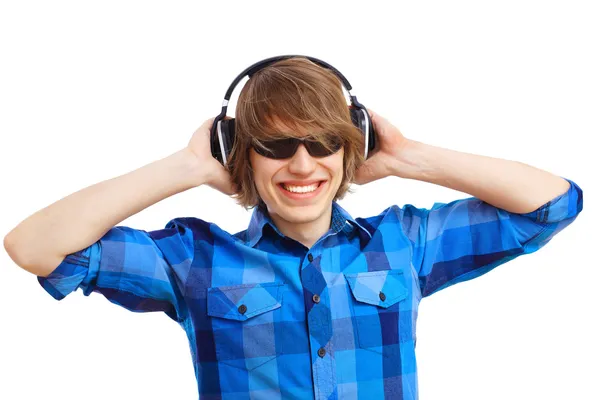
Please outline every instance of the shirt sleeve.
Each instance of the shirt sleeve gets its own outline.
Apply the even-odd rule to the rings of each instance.
[[[183,297],[185,282],[194,254],[192,230],[179,219],[170,220],[164,229],[148,232],[123,226],[113,227],[98,241],[86,248],[66,256],[54,271],[46,277],[38,277],[39,284],[56,300],[61,300],[79,287],[87,297],[93,292],[101,293],[110,301],[131,311],[142,312],[162,311],[175,321],[181,322],[187,317],[187,309]]]
[[[509,212],[491,205],[479,199],[472,197],[447,203],[435,203],[431,209],[417,208],[409,204],[404,207],[403,228],[413,246],[413,264],[417,270],[422,297],[430,295],[449,286],[481,276],[496,267],[521,255],[532,253],[544,246],[559,232],[574,221],[583,208],[583,197],[581,188],[571,180],[564,178],[571,184],[568,190],[532,212],[523,214]]]

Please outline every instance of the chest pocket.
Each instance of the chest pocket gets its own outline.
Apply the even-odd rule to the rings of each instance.
[[[351,303],[353,325],[355,330],[355,337],[360,347],[380,354],[393,356],[396,352],[396,345],[412,338],[412,312],[407,300],[408,290],[404,281],[404,275],[402,270],[392,270],[390,271],[378,271],[348,274],[344,274],[352,295]]]
[[[213,287],[207,289],[207,312],[210,317],[217,360],[221,363],[230,365],[245,370],[252,370],[273,359],[281,354],[281,340],[276,340],[275,334],[277,321],[281,321],[282,296],[286,285],[280,282],[269,282],[265,283],[247,284],[233,286]]]

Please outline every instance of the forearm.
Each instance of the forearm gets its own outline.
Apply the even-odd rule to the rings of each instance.
[[[405,178],[424,181],[443,186],[472,195],[496,207],[515,213],[527,213],[533,211],[554,198],[566,192],[569,188],[569,182],[562,178],[546,171],[519,162],[461,152],[434,146],[415,141],[409,140],[399,156],[395,175]]]
[[[55,269],[65,256],[87,247],[97,241],[111,228],[132,215],[166,198],[195,186],[200,182],[194,181],[194,174],[197,168],[189,152],[182,150],[123,175],[90,186],[72,194],[38,211],[17,225],[6,237],[4,242],[8,253],[19,266],[37,275],[45,276]]]

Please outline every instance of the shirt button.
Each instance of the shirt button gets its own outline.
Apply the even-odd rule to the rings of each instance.
[[[326,351],[323,347],[318,350],[318,356],[322,358],[325,356],[326,352]]]
[[[380,292],[379,295],[379,297],[381,301],[385,301],[386,299],[386,295],[382,292]]]
[[[238,307],[238,310],[240,314],[244,314],[247,310],[247,306],[246,306],[243,304]]]
[[[313,255],[309,253],[308,256],[308,261],[311,262],[313,261]]]
[[[318,294],[314,294],[312,298],[313,302],[315,303],[319,303],[320,301],[320,296]]]

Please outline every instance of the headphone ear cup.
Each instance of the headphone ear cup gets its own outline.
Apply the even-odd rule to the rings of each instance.
[[[363,108],[350,107],[350,114],[353,124],[361,130],[364,137],[368,128],[369,133],[368,138],[368,143],[364,144],[367,146],[367,159],[370,154],[375,148],[376,144],[376,134],[371,120],[366,109],[363,113]]]
[[[364,136],[363,122],[362,124],[363,119],[363,115],[360,109],[356,108],[350,107],[349,112],[350,110],[350,116],[352,121],[354,125],[360,129],[363,133]]]
[[[221,129],[223,137],[224,143],[225,152],[227,160],[229,161],[230,155],[233,149],[234,144],[235,140],[235,118],[226,119],[222,120],[221,125]]]
[[[233,148],[235,137],[235,118],[229,118],[231,119],[215,120],[211,129],[210,136],[210,140],[211,152],[214,158],[218,160],[223,165],[223,157],[220,140],[219,139],[219,124],[223,142],[224,158],[229,162],[229,156]]]
[[[377,134],[374,128],[374,126],[370,117],[367,110],[368,121],[367,122],[369,127],[369,131],[368,150],[369,155],[371,154],[370,153],[375,151],[377,146]]]
[[[219,120],[215,119],[212,125],[210,132],[210,144],[212,156],[218,161],[222,163],[221,157],[221,153],[218,136],[218,128]]]

